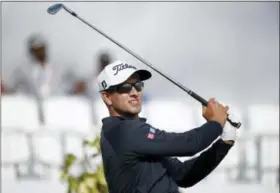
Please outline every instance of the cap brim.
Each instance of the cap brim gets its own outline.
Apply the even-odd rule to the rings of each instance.
[[[136,73],[137,74],[138,74],[141,81],[144,81],[151,78],[152,76],[152,74],[147,70],[139,70],[135,71],[132,75]]]

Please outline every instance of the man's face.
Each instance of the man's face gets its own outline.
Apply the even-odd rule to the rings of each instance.
[[[137,74],[133,74],[127,81],[122,84],[124,88],[115,89],[117,90],[106,94],[107,102],[107,103],[112,109],[114,111],[121,115],[134,116],[141,112],[142,104],[142,91],[137,91],[135,87],[133,86],[131,90],[127,92],[119,92],[124,90],[125,91],[125,86],[127,86],[126,88],[132,85],[136,83],[138,87],[141,83]]]
[[[46,57],[46,51],[44,46],[36,48],[33,48],[33,53],[35,58],[40,61],[45,61]]]

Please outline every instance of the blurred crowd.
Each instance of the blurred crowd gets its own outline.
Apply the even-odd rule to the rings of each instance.
[[[44,115],[40,102],[52,96],[76,96],[85,98],[92,107],[93,124],[97,122],[95,108],[93,105],[100,96],[98,93],[96,81],[98,75],[103,69],[107,65],[113,61],[112,54],[105,50],[100,51],[96,56],[98,57],[93,59],[93,63],[92,63],[94,71],[89,73],[87,76],[81,76],[77,73],[77,69],[74,67],[64,65],[60,65],[58,59],[58,63],[52,61],[49,48],[50,46],[45,36],[41,34],[32,34],[26,38],[25,48],[27,53],[26,60],[22,60],[12,71],[8,77],[2,74],[1,79],[1,95],[22,95],[36,99],[38,101],[41,123],[44,123]],[[147,102],[147,95],[143,96],[143,101]]]
[[[79,78],[78,77],[74,70],[63,67],[58,64],[53,64],[50,60],[48,47],[49,47],[47,40],[41,34],[32,34],[27,39],[26,49],[28,54],[27,59],[28,57],[27,63],[22,63],[17,65],[8,78],[5,79],[1,78],[1,94],[15,94],[19,93],[39,98],[45,98],[54,95],[77,95],[84,96],[88,98],[92,98],[95,92],[95,79],[100,71],[108,64],[112,61],[111,55],[105,51],[98,54],[98,64],[93,64],[98,67],[96,73],[92,73],[91,77]]]
[[[93,65],[94,65],[95,72],[89,73],[88,77],[82,77],[78,75],[74,68],[62,66],[50,60],[49,44],[46,38],[40,34],[32,34],[27,37],[26,45],[26,52],[28,53],[25,62],[16,65],[16,66],[8,77],[2,75],[1,80],[1,95],[22,95],[36,99],[37,99],[39,106],[41,101],[53,96],[76,96],[83,97],[88,100],[90,106],[93,104],[95,100],[99,97],[96,84],[96,80],[99,73],[105,66],[112,62],[112,55],[106,51],[100,51],[94,59]],[[93,123],[96,123],[94,108],[92,105],[93,115]],[[43,117],[43,110],[41,109],[38,113]],[[44,118],[40,118],[42,123],[44,123]]]

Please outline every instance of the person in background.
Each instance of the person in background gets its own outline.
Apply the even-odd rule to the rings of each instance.
[[[75,84],[72,83],[74,86],[69,89],[69,93],[67,93],[71,96],[77,96],[85,98],[89,103],[92,109],[92,121],[93,125],[97,126],[98,124],[98,113],[96,109],[96,103],[100,98],[97,86],[97,80],[96,80],[99,73],[112,61],[112,57],[110,53],[107,51],[101,51],[97,54],[97,58],[95,63],[94,61],[94,66],[96,66],[96,70],[95,73],[91,73],[87,76],[81,77],[76,76],[74,72],[75,71],[68,71],[64,78],[66,82],[75,82]]]
[[[85,97],[92,101],[94,99],[92,98],[98,95],[96,95],[97,89],[95,88],[96,86],[96,80],[95,80],[97,76],[102,70],[103,68],[111,62],[111,55],[107,52],[103,52],[100,52],[97,57],[97,65],[95,64],[93,65],[97,66],[97,68],[96,73],[92,74],[91,74],[87,77],[78,78],[74,73],[73,71],[68,71],[66,76],[65,76],[68,82],[74,79],[75,80],[75,84],[74,85],[70,90],[69,95],[77,95]]]
[[[49,44],[45,38],[45,37],[40,34],[31,34],[27,39],[27,50],[28,56],[27,60],[23,60],[13,71],[5,85],[9,93],[19,93],[30,96],[42,99],[49,96],[58,95],[68,95],[72,92],[77,93],[81,92],[82,88],[81,84],[79,82],[75,82],[74,75],[70,73],[70,77],[66,65],[59,64],[55,64],[50,61],[49,50]],[[68,75],[68,79],[64,78]]]
[[[112,58],[110,54],[107,52],[101,52],[98,57],[98,66],[96,78],[102,70],[109,64],[112,62]]]

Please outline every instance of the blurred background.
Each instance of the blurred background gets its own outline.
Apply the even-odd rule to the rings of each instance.
[[[279,2],[186,2],[182,3],[114,2],[64,2],[67,6],[89,22],[154,65],[154,66],[207,99],[213,96],[218,100],[230,106],[235,115],[243,124],[238,133],[239,140],[221,164],[207,179],[186,191],[191,193],[202,192],[237,192],[271,193],[278,192],[279,178]],[[2,19],[1,96],[1,153],[2,193],[26,192],[57,193],[66,192],[66,185],[59,181],[59,171],[64,153],[81,154],[82,140],[86,137],[98,135],[101,125],[101,119],[108,114],[96,89],[96,77],[103,67],[115,60],[124,60],[139,67],[148,68],[142,63],[63,10],[53,17],[45,11],[53,3],[47,2],[1,2]],[[201,105],[164,78],[152,71],[154,77],[145,84],[144,105],[141,115],[147,117],[150,124],[167,131],[182,132],[201,125],[204,121],[201,116]]]

